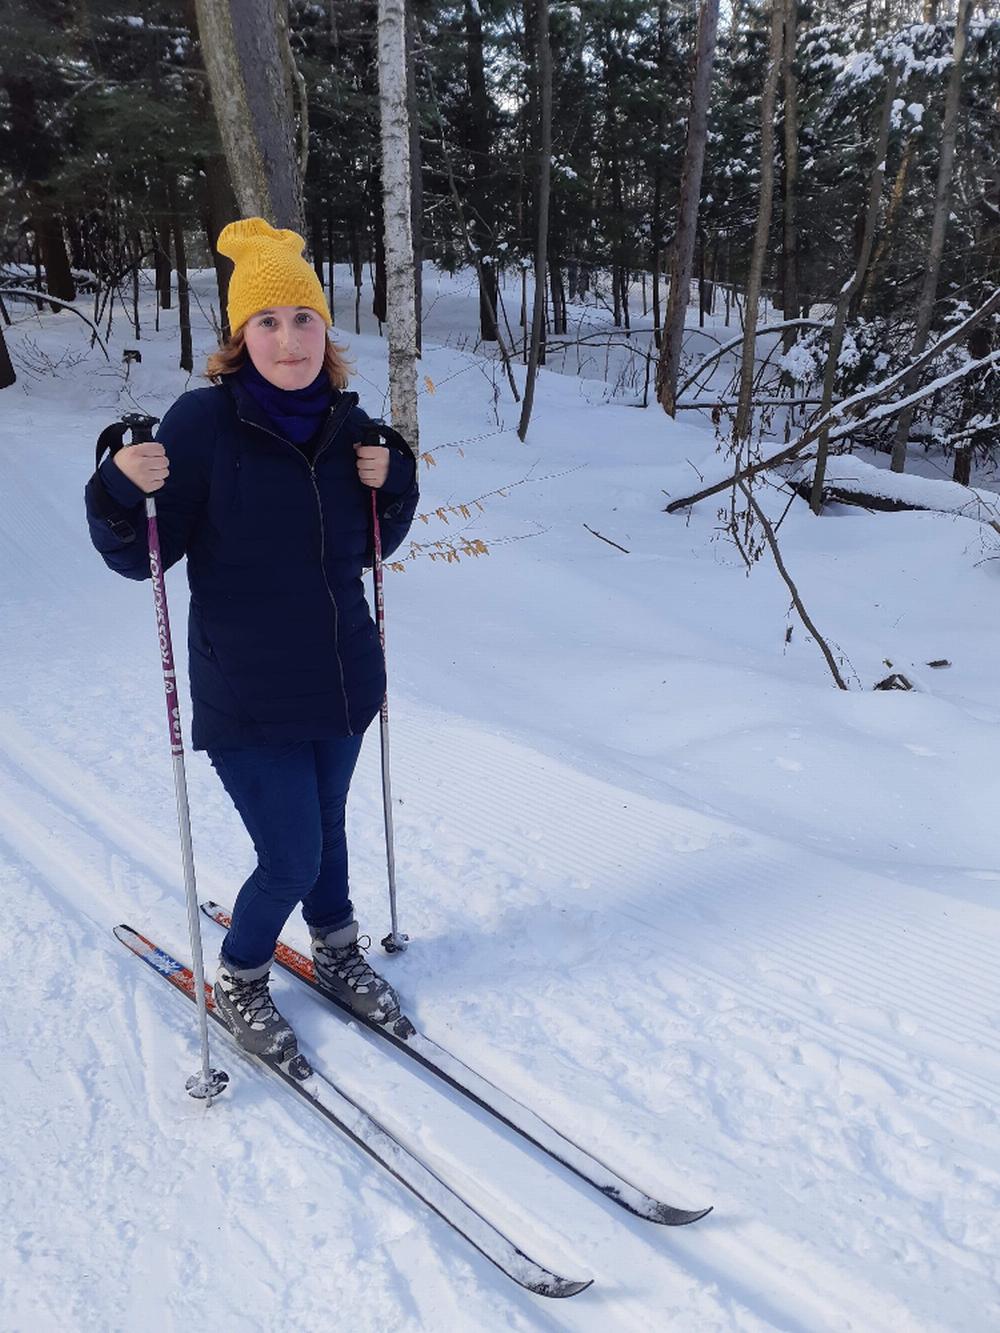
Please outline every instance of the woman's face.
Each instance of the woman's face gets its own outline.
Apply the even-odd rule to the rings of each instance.
[[[271,383],[281,389],[292,390],[307,387],[316,377],[322,367],[326,342],[326,327],[323,318],[309,307],[278,306],[257,312],[245,323],[244,334],[247,349],[254,366]]]

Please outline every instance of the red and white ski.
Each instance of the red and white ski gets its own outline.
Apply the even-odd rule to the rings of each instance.
[[[571,1280],[558,1275],[532,1259],[482,1215],[327,1077],[313,1069],[302,1054],[282,1062],[249,1054],[238,1045],[216,1009],[211,986],[205,984],[208,1013],[248,1061],[275,1076],[327,1122],[360,1147],[475,1248],[515,1282],[538,1295],[557,1298],[573,1296],[591,1285],[591,1280]],[[128,925],[117,925],[114,935],[180,993],[193,1002],[196,994],[192,970]]]

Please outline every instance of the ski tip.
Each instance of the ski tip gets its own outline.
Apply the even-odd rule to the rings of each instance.
[[[651,1220],[667,1226],[684,1226],[698,1221],[712,1212],[714,1205],[698,1210],[685,1210],[661,1204],[657,1206],[656,1212],[652,1215]]]
[[[530,1289],[537,1294],[550,1298],[558,1299],[571,1297],[580,1293],[593,1285],[593,1279],[589,1278],[585,1280],[574,1280],[553,1276],[546,1280],[535,1284],[531,1284]]]
[[[135,951],[137,946],[145,947],[150,946],[150,942],[132,927],[125,923],[120,923],[113,928],[113,933],[119,941]]]

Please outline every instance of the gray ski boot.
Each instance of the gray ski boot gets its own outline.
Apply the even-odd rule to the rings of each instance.
[[[221,959],[213,988],[219,1013],[242,1046],[254,1055],[285,1062],[297,1055],[297,1042],[292,1028],[276,1008],[269,992],[270,961],[253,969],[229,968]]]
[[[312,954],[317,980],[321,988],[362,1018],[380,1024],[393,1021],[400,1016],[400,1001],[392,986],[372,969],[363,954],[371,942],[369,936],[361,937],[366,943],[360,943],[357,921],[333,931],[312,930]]]

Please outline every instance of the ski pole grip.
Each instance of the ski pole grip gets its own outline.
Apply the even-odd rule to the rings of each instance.
[[[131,437],[127,444],[141,443],[151,432],[154,426],[159,422],[159,418],[141,413],[128,413],[122,419],[122,424],[129,430]]]
[[[103,430],[97,442],[95,460],[95,469],[99,468],[106,450],[112,458],[122,447],[126,447],[124,436],[127,430],[131,433],[129,445],[141,442],[144,436],[148,435],[160,419],[141,413],[129,413]]]

